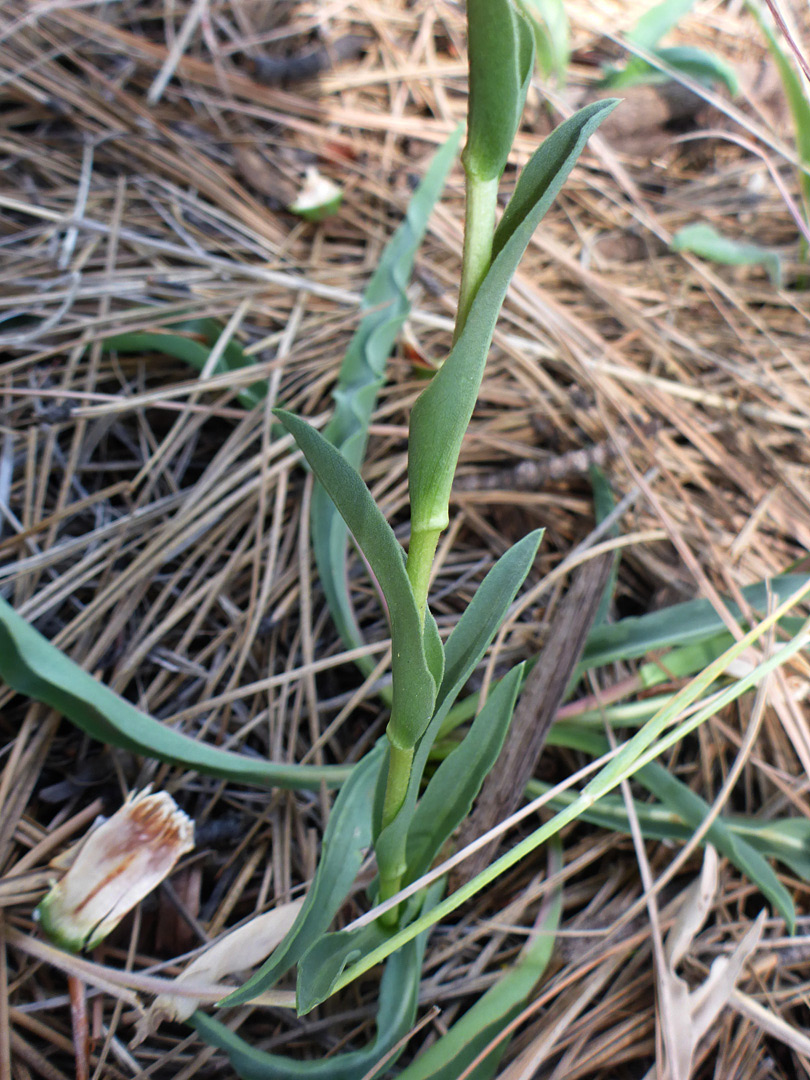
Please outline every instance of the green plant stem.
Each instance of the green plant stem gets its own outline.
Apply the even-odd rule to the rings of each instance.
[[[419,613],[423,623],[427,604],[427,599],[434,556],[442,528],[414,530],[411,535],[406,566],[407,573],[411,584]]]
[[[404,801],[410,780],[414,753],[414,748],[399,748],[389,741],[389,765],[382,814],[382,828],[387,827],[397,815]],[[379,865],[381,902],[387,899],[399,892],[404,866],[390,866]],[[395,925],[398,918],[398,909],[394,908],[380,917],[384,925]]]
[[[462,270],[458,307],[453,342],[457,340],[462,331],[475,296],[489,268],[491,259],[499,178],[481,179],[468,172],[466,179],[466,207]]]

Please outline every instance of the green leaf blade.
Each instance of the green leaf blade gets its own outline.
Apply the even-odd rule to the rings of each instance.
[[[445,528],[451,488],[460,449],[478,394],[494,329],[507,288],[533,233],[573,167],[588,138],[618,102],[611,99],[590,104],[555,129],[524,168],[514,194],[495,233],[492,264],[476,294],[463,329],[448,358],[414,405],[410,422],[409,453],[409,484],[412,512],[412,529],[426,532]]]
[[[405,290],[412,273],[416,253],[424,237],[431,212],[440,195],[457,154],[462,132],[461,127],[436,154],[409,204],[405,218],[384,250],[378,267],[368,285],[361,306],[368,311],[360,323],[345,355],[334,391],[335,411],[323,434],[343,455],[358,471],[365,455],[370,421],[384,380],[387,360],[410,309],[410,304]],[[317,482],[312,493],[310,526],[315,560],[328,606],[345,647],[352,648],[362,645],[363,639],[356,620],[347,585],[347,527],[323,486]],[[373,665],[368,661],[360,661],[359,666],[367,673]]]
[[[352,886],[372,839],[371,802],[383,758],[383,745],[379,745],[355,766],[335,801],[323,838],[321,858],[301,909],[285,939],[256,973],[241,987],[222,1001],[220,1005],[233,1005],[245,1003],[272,987],[324,934]]]
[[[402,548],[359,474],[330,442],[303,420],[282,409],[275,409],[274,413],[294,439],[351,531],[377,579],[388,606],[391,626],[394,699],[388,733],[395,745],[405,748],[414,746],[427,726],[435,704],[436,686],[431,668],[437,666],[435,626],[422,622],[405,568],[404,553]],[[426,635],[430,656],[426,655]]]
[[[277,764],[209,746],[170,728],[144,713],[94,678],[44,637],[0,596],[0,676],[13,690],[50,706],[94,739],[136,754],[236,782],[260,787],[319,790],[321,785],[337,786],[347,778],[347,770],[341,766],[317,766]]]
[[[737,241],[722,235],[706,222],[696,222],[681,228],[673,237],[671,245],[673,250],[690,252],[710,261],[724,265],[760,265],[764,266],[773,284],[779,288],[781,284],[781,262],[777,253],[752,243]]]

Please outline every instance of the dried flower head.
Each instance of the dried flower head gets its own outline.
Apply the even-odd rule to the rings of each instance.
[[[74,951],[94,947],[115,928],[124,916],[168,875],[180,857],[194,847],[194,824],[177,806],[169,794],[164,792],[152,794],[148,788],[129,798],[112,817],[93,826],[79,848],[67,872],[40,903],[34,914],[45,932],[56,944]]]

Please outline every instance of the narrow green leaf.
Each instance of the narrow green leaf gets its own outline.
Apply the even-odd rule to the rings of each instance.
[[[399,865],[405,862],[408,830],[416,805],[421,782],[430,751],[453,703],[492,640],[533,563],[542,534],[539,530],[527,536],[503,555],[487,575],[445,644],[446,670],[438,694],[435,712],[415,751],[410,779],[403,804],[395,818],[378,835],[376,828],[374,842],[379,860],[389,865]],[[375,820],[379,822],[382,792],[378,787],[375,802]]]
[[[731,816],[726,820],[730,828],[764,855],[778,859],[786,865],[799,877],[810,883],[810,820],[804,817],[788,818],[763,821],[740,816]]]
[[[529,23],[533,33],[537,66],[544,77],[554,76],[560,86],[565,82],[570,58],[570,42],[569,25],[564,0],[518,0],[519,6]]]
[[[810,176],[807,171],[810,167],[810,100],[808,96],[806,84],[796,69],[792,61],[783,49],[760,5],[753,0],[748,0],[747,6],[757,22],[766,40],[769,50],[778,70],[784,91],[792,116],[799,160],[806,167],[798,171],[804,206],[805,218],[810,222]]]
[[[611,100],[592,103],[559,126],[545,141],[522,172],[514,194],[495,233],[492,264],[475,297],[463,330],[445,362],[417,401],[411,413],[409,449],[409,480],[413,529],[426,532],[447,526],[447,506],[461,444],[475,405],[493,332],[509,283],[535,229],[570,172],[590,135],[618,102]]]
[[[319,790],[321,785],[337,786],[347,778],[348,770],[341,766],[304,766],[277,764],[208,746],[166,726],[145,714],[94,678],[48,641],[0,597],[0,676],[13,690],[50,706],[94,739],[151,758],[236,782],[262,787]]]
[[[503,173],[522,114],[533,65],[533,38],[528,23],[509,0],[468,0],[469,103],[468,114],[468,138],[462,157],[466,173],[482,181],[498,179]]]
[[[684,602],[646,615],[626,618],[612,625],[597,627],[590,635],[579,666],[583,670],[642,656],[651,651],[704,641],[724,631],[726,627],[709,600],[701,599]],[[786,574],[743,588],[742,593],[747,604],[756,612],[767,611],[770,596],[779,604],[810,580],[806,574]],[[738,606],[729,600],[726,605],[733,619],[742,620],[742,614]]]
[[[462,132],[460,127],[436,154],[410,202],[403,221],[383,251],[378,266],[365,291],[360,310],[367,311],[350,343],[342,363],[334,393],[335,411],[323,434],[343,455],[358,471],[365,455],[370,422],[385,375],[386,363],[410,308],[406,287],[411,275],[416,252],[423,239],[431,212],[442,191],[448,173],[456,157]],[[320,579],[333,620],[345,646],[352,649],[363,643],[347,586],[347,526],[322,485],[316,482],[311,499],[311,530],[313,549]],[[366,674],[374,664],[365,658],[357,664]]]
[[[271,988],[323,935],[351,889],[366,851],[371,843],[371,801],[383,757],[383,745],[381,742],[357,764],[335,800],[323,838],[321,857],[304,902],[293,925],[284,940],[256,973],[237,990],[222,1001],[221,1005],[242,1004]]]
[[[675,820],[648,815],[646,820],[647,834],[653,838],[689,838],[703,823],[711,810],[710,805],[660,764],[653,762],[638,770],[633,778],[652,793]],[[795,916],[790,895],[755,845],[743,836],[743,829],[735,827],[732,819],[721,817],[715,820],[701,843],[711,843],[757,886],[775,909],[790,923]],[[549,739],[550,744],[582,750],[595,757],[608,751],[608,742],[597,733],[566,724],[558,724],[553,727]],[[629,824],[622,800],[608,801],[602,799],[582,815],[583,819],[611,828],[629,832]],[[565,792],[552,804],[555,810],[572,804],[579,795],[575,792]],[[545,787],[532,781],[529,790],[534,794],[541,794]],[[645,809],[644,804],[639,804],[636,809],[641,814]],[[776,857],[782,858],[782,854],[772,851]]]
[[[437,666],[435,625],[426,620],[424,628],[406,571],[402,548],[359,474],[325,438],[303,420],[284,410],[276,409],[274,413],[298,444],[316,476],[334,502],[375,574],[388,606],[392,638],[393,698],[392,717],[388,731],[392,742],[399,747],[413,747],[424,731],[432,713],[436,695],[436,686],[431,668]],[[430,663],[426,655],[426,636],[430,655]]]
[[[615,502],[610,484],[603,470],[592,464],[589,468],[589,474],[594,500],[595,518],[598,525],[607,519],[615,508]],[[618,580],[619,566],[621,559],[620,550],[614,556],[612,566],[592,626],[597,627],[607,622]],[[618,537],[619,533],[618,523],[614,523],[609,532],[610,537]]]
[[[536,929],[536,934],[522,950],[515,963],[451,1028],[399,1075],[399,1080],[456,1080],[518,1014],[544,974],[552,954],[562,912],[562,889],[556,888],[545,916]],[[468,1080],[491,1080],[509,1043],[509,1039],[501,1039],[497,1046],[468,1076]]]
[[[355,1080],[381,1077],[396,1060],[413,1026],[417,1011],[422,965],[428,933],[424,932],[388,959],[380,986],[379,1007],[376,1019],[377,1032],[373,1041],[361,1050],[331,1056],[321,1060],[299,1061],[256,1049],[224,1025],[199,1010],[192,1015],[190,1022],[206,1042],[225,1051],[233,1068],[242,1080]],[[441,896],[441,882],[429,889],[422,908],[426,913]],[[380,1061],[379,1071],[373,1068]]]
[[[722,58],[704,50],[689,46],[675,46],[651,51],[654,56],[675,70],[709,87],[719,84],[725,87],[733,97],[739,95],[739,82],[733,68]],[[611,90],[626,89],[632,86],[667,82],[672,78],[666,71],[638,57],[633,57],[621,68],[606,68],[606,76],[600,85]]]
[[[167,325],[167,330],[140,332],[130,332],[107,337],[101,341],[102,351],[114,351],[131,354],[153,352],[183,360],[198,371],[202,371],[223,328],[219,321],[210,319],[187,319]],[[219,374],[238,370],[255,365],[255,359],[245,353],[238,341],[230,339],[211,374]],[[266,397],[267,391],[266,381],[258,381],[240,389],[236,396],[241,405],[249,409],[254,407]],[[204,344],[186,335],[202,336]],[[169,325],[177,333],[168,332]]]
[[[696,222],[680,229],[672,238],[671,246],[674,251],[688,251],[710,261],[726,265],[763,265],[774,285],[779,288],[781,284],[781,262],[777,253],[752,243],[733,240],[720,234],[710,224],[703,222]]]
[[[392,932],[377,921],[352,931],[341,931],[325,934],[316,941],[301,959],[298,970],[296,1002],[298,1014],[303,1016],[329,997],[337,980],[347,965],[367,953],[392,936]]]
[[[650,51],[654,50],[658,43],[669,31],[675,27],[682,18],[692,10],[694,0],[665,0],[646,11],[638,20],[633,28],[627,35],[628,40],[642,48]]]
[[[414,881],[427,872],[440,848],[467,816],[484,780],[498,757],[511,721],[523,674],[523,665],[519,664],[498,682],[461,743],[437,768],[415,810],[407,835],[407,881]]]

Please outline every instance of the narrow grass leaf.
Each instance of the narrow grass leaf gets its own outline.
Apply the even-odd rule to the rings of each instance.
[[[468,0],[469,105],[468,114],[468,138],[462,157],[465,171],[479,180],[496,180],[503,173],[522,114],[533,65],[533,38],[528,23],[516,9],[512,0]]]
[[[414,1024],[418,1003],[423,958],[428,935],[425,931],[388,959],[380,986],[375,1039],[363,1049],[312,1061],[299,1061],[256,1049],[224,1025],[198,1010],[190,1021],[206,1042],[225,1051],[233,1068],[242,1080],[356,1080],[369,1074],[377,1062],[386,1061],[373,1076],[382,1077],[399,1055],[399,1050],[386,1057],[397,1045],[405,1040]],[[441,896],[440,886],[434,886],[428,892],[423,905],[425,911],[429,910]]]
[[[456,1080],[518,1014],[544,974],[552,954],[562,912],[562,889],[556,888],[544,916],[535,927],[535,934],[522,950],[513,966],[471,1006],[451,1028],[399,1075],[399,1080]],[[469,1075],[469,1080],[491,1080],[510,1041],[503,1038]]]
[[[498,757],[511,721],[523,674],[523,665],[519,664],[502,678],[485,703],[462,742],[440,765],[431,779],[414,812],[407,836],[407,881],[413,881],[426,873],[441,847],[467,816],[484,780]]]
[[[810,176],[806,170],[810,167],[810,101],[806,84],[781,46],[768,20],[764,15],[759,4],[752,0],[748,0],[747,7],[757,21],[778,71],[793,120],[797,150],[800,161],[805,167],[798,172],[804,207],[805,218],[810,222]]]
[[[460,127],[436,154],[409,204],[404,220],[384,249],[377,268],[366,289],[361,306],[367,313],[359,324],[343,360],[333,394],[335,405],[334,415],[322,433],[343,455],[349,463],[359,470],[365,455],[370,422],[385,375],[386,363],[410,308],[406,288],[412,272],[416,252],[423,239],[431,212],[444,186],[447,175],[456,157],[462,132]],[[311,530],[313,549],[320,579],[333,620],[344,645],[352,649],[364,642],[357,624],[347,584],[347,527],[323,486],[316,482],[311,499]],[[357,665],[367,674],[374,663],[365,657]]]
[[[689,46],[675,46],[651,50],[654,56],[674,69],[709,87],[719,84],[725,87],[733,97],[739,94],[739,82],[733,68],[722,58],[704,50]],[[609,68],[601,85],[612,90],[625,89],[637,85],[666,82],[672,77],[659,68],[638,57],[633,57],[621,69]]]
[[[779,288],[781,284],[781,263],[777,253],[752,243],[739,241],[723,236],[706,222],[696,222],[680,229],[673,236],[671,246],[673,250],[690,252],[710,261],[725,265],[763,265],[774,285]]]
[[[533,563],[543,532],[538,530],[521,540],[502,556],[486,576],[445,644],[445,673],[437,697],[436,710],[424,735],[417,746],[405,798],[398,814],[374,839],[378,857],[397,865],[406,861],[407,836],[429,754],[453,703],[491,642]],[[379,821],[382,792],[380,787],[376,797],[377,817]]]
[[[168,330],[124,333],[105,338],[101,343],[103,351],[114,351],[131,354],[152,352],[182,360],[198,371],[202,371],[223,328],[216,319],[189,319],[170,324],[173,333]],[[255,359],[247,354],[237,340],[231,339],[225,347],[212,373],[219,374],[238,370],[255,365]],[[258,381],[238,390],[236,398],[247,409],[253,408],[265,398],[267,393],[266,381]],[[203,343],[195,339],[203,337]]]
[[[671,30],[677,25],[680,20],[692,10],[694,0],[662,0],[664,1],[652,7],[641,16],[627,36],[628,40],[649,51],[654,50],[659,41]]]
[[[662,610],[645,615],[626,618],[616,623],[594,629],[588,639],[580,665],[583,670],[638,657],[651,651],[704,641],[724,631],[726,626],[708,599],[698,599],[671,606]],[[803,574],[789,574],[772,578],[741,589],[747,604],[755,611],[766,611],[771,596],[778,604],[807,583],[810,578]],[[734,619],[740,620],[743,614],[735,603],[726,600],[727,608]]]
[[[590,104],[558,127],[545,141],[522,171],[514,194],[495,233],[492,264],[476,294],[464,327],[444,364],[417,401],[411,413],[409,447],[409,481],[413,530],[429,532],[447,526],[447,506],[462,440],[474,408],[496,322],[507,288],[533,233],[573,167],[588,138],[618,102],[611,99]]]
[[[377,579],[388,606],[392,639],[392,661],[394,694],[389,736],[397,747],[412,747],[422,735],[431,717],[437,690],[432,668],[437,669],[435,624],[426,619],[424,628],[405,568],[403,549],[359,474],[332,444],[306,422],[284,410],[277,409],[273,412],[294,438],[318,479],[335,503]],[[430,659],[426,655],[426,634]]]
[[[399,930],[392,938],[346,971],[337,984],[338,989],[347,985],[409,941],[428,926],[440,921],[587,811],[599,800],[672,745],[788,661],[794,655],[810,645],[810,632],[802,632],[763,661],[748,674],[681,723],[676,723],[677,717],[694,702],[728,665],[777,624],[791,607],[804,600],[810,588],[809,583],[791,595],[702,674],[681,691],[634,736],[623,745],[613,759],[607,763],[571,804],[531,833],[475,877],[439,903],[430,914],[421,916],[412,924]],[[795,924],[795,915],[787,921],[791,933]]]
[[[383,744],[379,744],[357,764],[335,800],[323,838],[321,857],[303,905],[288,935],[261,968],[241,987],[222,1001],[221,1005],[242,1004],[271,988],[323,935],[351,889],[367,849],[371,843],[371,802],[383,756]]]
[[[565,7],[564,0],[518,0],[519,7],[529,22],[534,38],[536,61],[539,70],[545,78],[553,76],[561,86],[565,81],[570,59],[570,40],[569,23]]]
[[[789,923],[795,916],[791,897],[771,867],[757,850],[734,830],[725,818],[719,817],[712,824],[701,843],[711,844],[724,855],[751,881],[756,885],[771,904]],[[652,794],[685,825],[687,838],[702,826],[711,809],[707,802],[657,762],[652,762],[635,772],[634,778]],[[553,727],[549,741],[586,752],[595,757],[607,752],[609,745],[606,739],[594,731],[579,729],[576,725],[560,724]],[[570,802],[570,793],[566,793],[560,801],[560,806]],[[597,812],[601,804],[601,800],[592,808]]]
[[[168,727],[140,711],[129,702],[95,679],[45,638],[0,597],[0,677],[14,690],[53,708],[94,739],[136,754],[236,782],[260,787],[319,790],[322,784],[338,787],[349,773],[344,766],[319,766],[276,764],[209,746]]]

